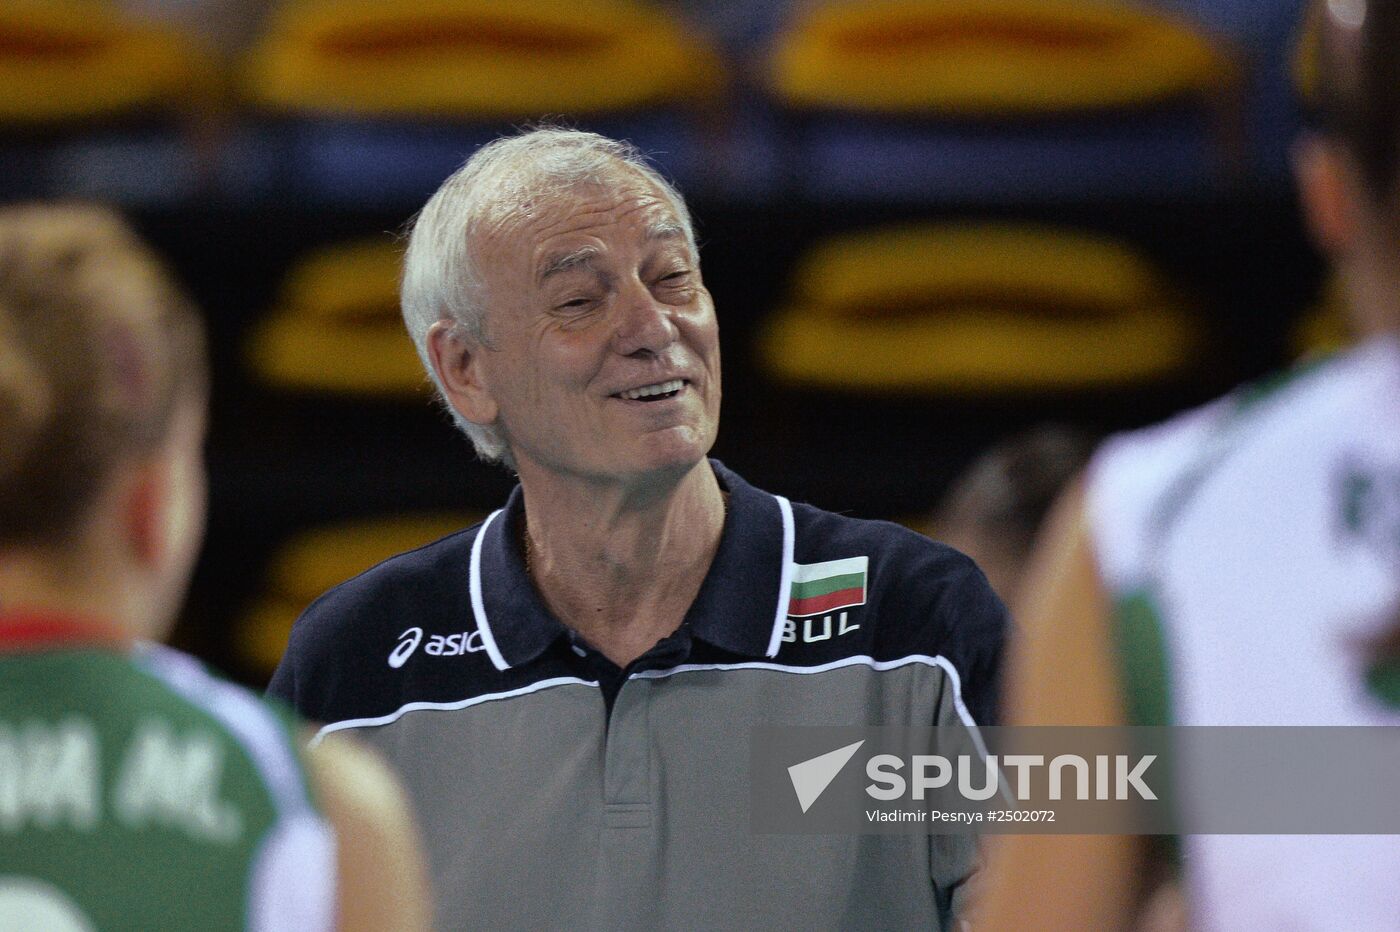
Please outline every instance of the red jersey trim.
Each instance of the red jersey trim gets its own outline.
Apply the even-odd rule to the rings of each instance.
[[[116,649],[124,649],[132,643],[132,638],[109,622],[57,611],[17,609],[9,612],[0,612],[0,653],[8,653],[67,648],[98,647]]]

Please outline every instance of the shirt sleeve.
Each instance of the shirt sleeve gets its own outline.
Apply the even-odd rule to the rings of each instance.
[[[316,671],[327,669],[325,660],[317,661],[318,656],[323,656],[327,643],[319,610],[324,600],[324,596],[306,609],[293,625],[287,646],[266,690],[266,695],[284,702],[308,721],[324,722],[327,711],[322,698],[326,685]]]
[[[943,644],[941,652],[955,667],[959,675],[961,700],[974,723],[979,726],[998,725],[1002,665],[1005,642],[1010,625],[1007,609],[991,587],[983,573],[970,558],[962,557],[960,566],[950,577],[937,605]]]
[[[267,696],[281,700],[293,708],[297,708],[295,664],[291,648],[289,644],[274,673],[266,691]]]

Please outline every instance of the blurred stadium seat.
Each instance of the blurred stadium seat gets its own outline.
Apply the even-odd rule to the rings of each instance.
[[[800,191],[840,199],[913,200],[1011,198],[1035,200],[1208,191],[1242,169],[1240,69],[1225,44],[1178,19],[1137,4],[1067,0],[882,0],[874,3],[826,2],[798,14],[773,45],[771,91],[797,125],[791,157]]]
[[[389,516],[376,519],[345,522],[306,530],[283,542],[272,557],[261,592],[237,626],[237,652],[243,662],[264,679],[271,676],[284,651],[294,621],[309,604],[327,590],[394,555],[415,548],[468,527],[482,519],[483,515],[445,513]]]
[[[278,9],[247,61],[243,94],[264,118],[261,128],[235,153],[231,171],[318,202],[415,206],[478,145],[513,125],[554,117],[634,141],[680,178],[703,175],[704,134],[690,117],[722,87],[722,69],[712,49],[662,10],[631,0],[407,0],[391,4],[358,0],[291,0]]]
[[[247,367],[259,382],[274,389],[338,394],[354,397],[427,399],[428,383],[415,349],[405,331],[399,309],[398,280],[402,251],[398,245],[381,237],[321,249],[294,266],[280,290],[277,306],[251,329],[246,348]]]
[[[1332,276],[1324,284],[1318,299],[1296,322],[1291,335],[1291,346],[1294,357],[1306,357],[1325,356],[1343,349],[1354,343],[1355,335],[1348,318],[1347,303],[1339,278]]]
[[[995,394],[1118,388],[1166,379],[1186,368],[1201,337],[1197,320],[1159,273],[1128,247],[1107,239],[1055,228],[996,224],[903,226],[843,236],[819,245],[801,261],[794,278],[791,302],[768,321],[761,338],[762,363],[776,380],[810,386],[862,392]]]
[[[191,133],[192,119],[218,102],[219,70],[207,51],[175,31],[127,18],[108,3],[77,0],[11,0],[0,7],[0,162],[0,200],[61,195],[113,200],[139,206],[170,205],[199,191],[204,177],[198,142]]]
[[[52,193],[121,200],[207,307],[215,364],[210,536],[187,629],[194,649],[239,666],[238,623],[262,581],[245,568],[265,565],[276,542],[302,529],[370,514],[490,509],[511,485],[505,472],[475,462],[440,406],[425,403],[428,384],[398,321],[394,247],[389,236],[475,145],[516,124],[546,115],[635,141],[680,182],[703,228],[705,277],[724,321],[727,401],[718,455],[748,474],[805,500],[878,518],[923,511],[978,448],[1007,432],[1047,417],[1125,428],[1168,414],[1278,363],[1290,350],[1282,330],[1315,294],[1321,267],[1304,243],[1282,180],[1296,121],[1294,66],[1302,0],[1142,0],[1149,19],[1163,21],[1226,62],[1226,99],[1243,82],[1251,160],[1266,147],[1276,160],[1274,181],[1252,160],[1248,185],[1194,198],[1219,158],[1218,112],[1200,101],[1209,68],[1144,91],[1136,61],[1111,77],[1136,84],[1144,103],[1075,107],[1064,98],[972,117],[950,102],[909,112],[776,93],[776,52],[833,4],[802,0],[574,0],[370,3],[366,0],[21,0],[0,5],[0,201]],[[1140,246],[1202,305],[1185,314],[1180,299],[1143,297],[1131,313],[1058,310],[1003,289],[959,305],[944,283],[925,284],[918,266],[943,267],[944,255],[931,251],[899,275],[915,298],[890,297],[880,280],[902,265],[870,245],[843,298],[829,283],[798,289],[838,233],[951,219],[1017,218],[1110,232]],[[881,52],[878,18],[895,3],[852,3],[870,23],[861,55],[898,78],[863,89],[870,96],[936,80],[917,56],[935,51],[936,30],[913,30]],[[202,34],[261,38],[238,62],[233,95],[204,51],[178,34],[112,13],[119,5],[156,18],[211,24]],[[983,50],[979,87],[1002,78],[1045,95],[1061,73],[1029,83],[1036,43],[1019,50],[1009,29],[1004,47],[953,44],[946,52]],[[1188,379],[1157,382],[1182,362],[1168,345],[1210,330]],[[931,0],[920,9],[995,13],[1006,4]],[[221,187],[199,186],[200,157],[223,152]],[[212,102],[220,108],[192,142],[185,115]],[[1120,380],[1081,362],[1104,345]],[[862,89],[834,64],[825,92]],[[1154,348],[1147,355],[1112,341],[1122,331]],[[1003,53],[1016,67],[988,70],[985,56]],[[237,21],[213,28],[220,11],[237,8]],[[1025,358],[1048,346],[1039,371]],[[999,265],[1027,266],[1017,252]]]
[[[1291,71],[1293,87],[1299,98],[1305,103],[1310,102],[1315,92],[1318,75],[1319,29],[1320,21],[1316,7],[1311,7],[1299,24],[1291,64]]]

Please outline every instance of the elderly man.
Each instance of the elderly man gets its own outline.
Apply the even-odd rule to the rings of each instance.
[[[412,229],[403,281],[404,318],[442,397],[483,458],[505,462],[521,480],[505,506],[479,525],[382,564],[322,596],[299,621],[271,690],[332,730],[354,729],[398,764],[425,829],[442,920],[447,927],[735,927],[940,926],[972,867],[972,843],[945,838],[765,835],[750,831],[749,732],[756,725],[959,724],[991,717],[1006,616],[982,575],[968,558],[895,526],[840,517],[760,491],[706,456],[716,437],[721,391],[717,324],[685,203],[632,147],[588,133],[543,128],[496,141],[477,152],[429,201]]]

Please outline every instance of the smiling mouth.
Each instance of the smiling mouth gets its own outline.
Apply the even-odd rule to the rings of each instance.
[[[613,397],[625,400],[648,402],[660,401],[676,396],[689,382],[684,379],[675,379],[617,393]]]

